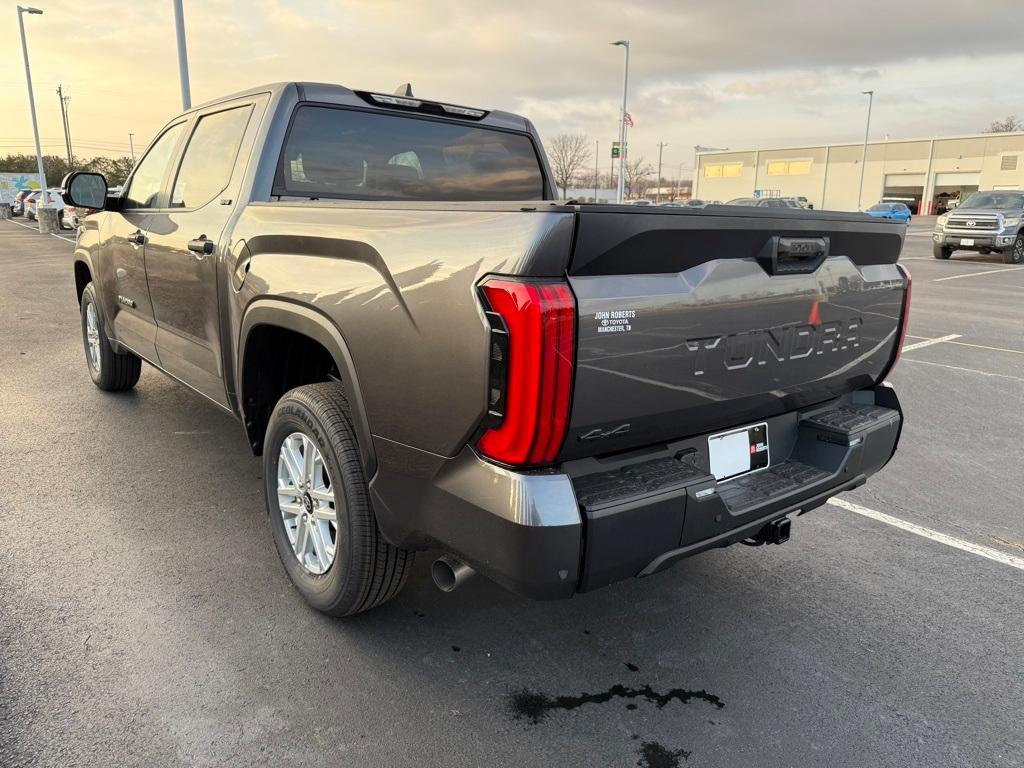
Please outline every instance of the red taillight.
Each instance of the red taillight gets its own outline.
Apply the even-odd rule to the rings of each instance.
[[[503,404],[499,423],[484,433],[478,444],[480,451],[489,458],[509,465],[539,465],[553,462],[559,453],[568,426],[575,343],[575,302],[568,285],[561,283],[527,283],[493,278],[482,285],[482,290],[490,309],[500,317],[507,333],[507,360],[500,361],[505,371],[504,381],[494,382],[504,390],[490,396],[493,402],[497,396]]]
[[[911,273],[904,265],[897,263],[896,267],[905,278],[906,282],[895,354],[891,363],[885,373],[883,379],[888,377],[900,358],[905,341],[909,318],[911,297],[912,281]]]

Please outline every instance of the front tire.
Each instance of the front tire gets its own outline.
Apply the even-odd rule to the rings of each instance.
[[[291,581],[310,606],[332,616],[350,616],[374,608],[393,598],[405,584],[414,555],[384,541],[374,516],[356,436],[341,383],[321,383],[295,388],[281,397],[268,423],[263,453],[266,503],[275,546]]]
[[[141,373],[141,360],[133,354],[115,352],[106,333],[102,313],[96,301],[96,295],[93,283],[89,282],[84,289],[81,299],[81,326],[87,364],[90,375],[95,385],[104,391],[121,391],[131,389],[137,382]]]
[[[1024,233],[1017,235],[1014,245],[1003,253],[1004,262],[1008,264],[1024,264]]]
[[[933,257],[937,259],[948,260],[952,254],[952,248],[933,243]]]

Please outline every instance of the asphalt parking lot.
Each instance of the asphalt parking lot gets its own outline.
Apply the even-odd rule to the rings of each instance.
[[[907,417],[896,459],[866,486],[795,521],[792,541],[781,547],[734,547],[693,557],[668,572],[556,603],[530,603],[478,578],[450,596],[433,588],[422,556],[404,593],[382,609],[343,623],[308,610],[291,588],[269,538],[256,460],[236,422],[147,366],[134,393],[111,396],[92,386],[83,360],[68,241],[0,220],[0,605],[0,766],[194,765],[514,766],[1024,766],[1024,471],[1024,268],[1007,266],[995,255],[932,260],[927,221],[914,221],[903,256],[915,279],[909,345],[893,376]]]

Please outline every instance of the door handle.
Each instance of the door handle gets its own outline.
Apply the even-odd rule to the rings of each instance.
[[[128,242],[135,245],[143,245],[145,242],[145,236],[141,230],[137,230],[133,233],[127,237]]]
[[[207,238],[204,233],[197,238],[189,241],[188,246],[189,250],[202,256],[208,255],[213,253],[215,247],[215,243]]]

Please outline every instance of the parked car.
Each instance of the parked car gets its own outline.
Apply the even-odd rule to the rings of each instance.
[[[707,205],[705,201],[698,199],[687,199],[683,200],[679,200],[663,203],[660,205],[663,207],[692,208],[701,208]]]
[[[772,208],[785,208],[794,209],[801,207],[790,199],[784,198],[762,198],[747,197],[743,198],[738,198],[728,201],[726,205]]]
[[[58,222],[63,226],[65,204],[62,198],[60,188],[51,188],[47,190],[47,204],[49,207],[56,208],[58,212]],[[42,198],[42,191],[36,190],[26,198],[26,217],[30,220],[35,220],[38,218],[37,209],[39,202]]]
[[[800,196],[798,197],[785,197],[779,198],[788,204],[792,207],[796,208],[813,209],[813,206],[806,197]]]
[[[635,206],[653,206],[656,204],[654,202],[648,199],[636,199],[628,202],[628,204]]]
[[[986,254],[995,252],[1002,255],[1005,263],[1024,265],[1024,192],[995,190],[974,192],[961,203],[954,212],[945,213],[937,218],[933,235],[933,256],[937,259],[949,259],[956,250],[966,250]]]
[[[903,203],[891,203],[883,202],[870,206],[865,212],[871,217],[903,222],[909,225],[912,217],[909,207]]]
[[[103,210],[82,222],[73,258],[87,371],[98,388],[111,391],[135,387],[144,359],[238,418],[253,452],[263,457],[263,485],[274,545],[297,591],[315,608],[333,615],[351,615],[384,603],[401,589],[417,550],[441,549],[431,571],[438,586],[449,591],[477,571],[521,595],[561,599],[629,577],[651,575],[692,554],[738,542],[780,544],[789,539],[790,520],[863,483],[893,457],[902,423],[901,404],[885,380],[898,358],[907,325],[910,277],[897,262],[904,234],[861,215],[788,210],[692,209],[560,203],[538,134],[528,119],[508,113],[306,82],[263,86],[214,101],[178,116],[157,135],[117,198],[107,196],[103,176],[79,172],[64,179],[68,204]],[[215,461],[215,448],[196,440],[194,462]],[[138,472],[124,465],[109,482],[133,482]],[[127,423],[119,439],[148,439]]]
[[[31,194],[33,190],[23,189],[16,194],[12,203],[12,216],[21,216],[25,215],[25,201]]]

